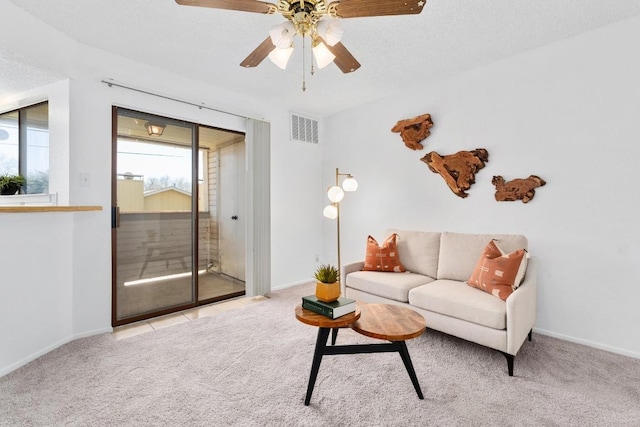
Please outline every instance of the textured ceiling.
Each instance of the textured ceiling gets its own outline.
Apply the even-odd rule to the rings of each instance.
[[[267,35],[270,28],[283,21],[283,17],[222,10],[180,6],[171,0],[9,0],[16,5],[79,42],[162,68],[291,110],[317,116],[324,116],[365,103],[484,64],[563,39],[627,18],[640,14],[640,0],[428,0],[421,15],[344,19],[342,23],[345,33],[342,41],[363,66],[356,72],[344,75],[332,64],[310,77],[307,69],[307,91],[302,93],[302,59],[300,37],[296,38],[296,49],[286,71],[280,70],[267,59],[258,68],[244,69],[238,65]],[[47,78],[47,72],[41,76],[26,63],[30,76]],[[7,64],[0,63],[0,69],[17,66],[14,58]]]
[[[16,92],[20,92],[42,86],[65,78],[48,69],[43,68],[35,63],[22,56],[0,46],[0,94],[10,94]]]

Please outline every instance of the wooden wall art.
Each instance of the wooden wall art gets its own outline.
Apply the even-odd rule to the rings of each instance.
[[[528,203],[535,195],[535,188],[543,186],[547,183],[542,179],[535,175],[531,175],[527,178],[519,178],[506,182],[502,176],[494,176],[492,180],[493,185],[496,187],[495,198],[498,201],[511,201],[522,200],[523,203]]]
[[[435,152],[428,153],[420,160],[427,164],[430,170],[441,175],[451,190],[459,197],[464,198],[468,196],[466,192],[475,181],[475,173],[482,169],[488,161],[488,153],[486,149],[480,148],[472,151],[461,151],[455,154],[442,156]]]
[[[433,123],[430,114],[424,114],[411,119],[399,120],[391,130],[392,132],[399,133],[406,147],[407,147],[413,150],[421,150],[424,148],[420,142],[430,135],[429,129],[433,126]]]

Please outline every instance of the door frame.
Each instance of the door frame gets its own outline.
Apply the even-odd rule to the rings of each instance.
[[[271,288],[271,222],[270,199],[271,129],[269,122],[242,116],[205,107],[197,106],[201,110],[213,110],[215,120],[231,123],[235,120],[237,130],[203,124],[194,121],[173,119],[177,122],[191,123],[197,126],[214,128],[245,135],[245,141],[247,174],[246,179],[246,197],[245,214],[246,218],[245,251],[245,295],[249,297],[267,294]],[[128,106],[121,107],[112,105],[112,216],[112,327],[178,311],[176,307],[141,316],[129,318],[124,321],[116,321],[116,301],[115,284],[116,266],[113,261],[116,255],[116,230],[113,226],[117,219],[115,212],[115,195],[117,190],[116,171],[117,114],[118,108],[166,118],[140,109],[134,110]],[[199,305],[196,297],[195,302],[180,309],[187,309]],[[196,163],[199,148],[193,152]],[[203,116],[203,121],[209,121],[211,116]],[[238,117],[244,121],[244,126],[237,122]],[[179,103],[193,105],[180,100],[173,100]],[[199,304],[207,304],[212,301],[203,301]],[[197,215],[197,209],[192,213]]]

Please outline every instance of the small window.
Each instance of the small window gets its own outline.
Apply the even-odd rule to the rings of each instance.
[[[32,194],[49,193],[49,136],[48,113],[48,102],[38,104],[1,114],[0,115],[0,175],[11,174],[11,175],[20,174],[26,178],[27,184],[23,187],[21,193]]]

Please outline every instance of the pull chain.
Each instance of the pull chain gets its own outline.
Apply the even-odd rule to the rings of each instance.
[[[315,72],[314,69],[313,51],[313,48],[310,51],[310,56],[311,68],[310,72],[312,76],[313,76]],[[313,46],[313,42],[312,45]]]
[[[304,36],[302,37],[303,53],[302,57],[303,56],[302,60],[303,64],[302,69],[302,90],[303,92],[306,91],[305,72],[305,38]]]

